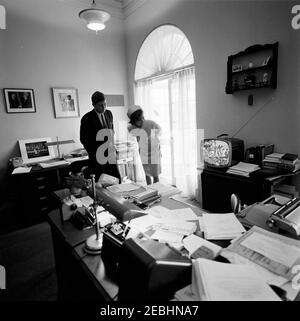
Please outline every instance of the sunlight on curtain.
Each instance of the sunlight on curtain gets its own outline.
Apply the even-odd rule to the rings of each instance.
[[[156,29],[150,33],[144,42],[139,52],[136,63],[135,76],[135,80],[146,78],[155,75],[163,73],[179,68],[193,64],[194,60],[192,49],[188,40],[182,31],[176,27],[171,25],[165,25]]]
[[[176,186],[183,191],[186,196],[195,196],[195,192],[197,185],[197,141],[196,122],[195,89],[195,75],[194,68],[183,70],[174,74],[172,81],[172,111],[173,127],[174,161],[174,170]]]
[[[188,40],[182,31],[176,27],[171,25],[165,25],[158,28],[148,35],[141,48],[136,62],[135,75],[135,86],[134,91],[135,103],[141,106],[144,111],[145,118],[150,119],[158,123],[162,128],[161,146],[162,158],[162,173],[160,177],[165,182],[176,185],[187,196],[194,197],[196,192],[197,184],[197,142],[196,121],[195,82],[194,59],[192,49]]]

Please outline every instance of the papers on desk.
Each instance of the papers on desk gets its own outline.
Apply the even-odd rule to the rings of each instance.
[[[220,240],[233,239],[239,236],[246,231],[244,228],[236,217],[233,213],[223,214],[205,214],[205,212],[202,216],[202,220],[200,225],[203,230],[205,239],[214,240]]]
[[[86,196],[78,199],[81,201],[82,206],[86,207],[84,208],[89,208],[94,202],[92,198],[90,196]]]
[[[19,174],[28,173],[30,172],[32,167],[26,167],[20,166],[22,167],[18,167],[13,170],[12,174]]]
[[[241,264],[231,264],[218,262],[200,258],[193,261],[192,280],[191,290],[195,294],[202,300],[215,301],[279,301],[281,300],[271,288],[264,281],[253,267]]]
[[[145,215],[141,217],[131,220],[130,225],[133,228],[143,233],[150,229],[154,230],[154,234],[151,235],[151,238],[164,242],[169,243],[175,247],[178,248],[182,247],[182,240],[184,236],[193,234],[197,228],[196,222],[191,222],[187,220],[193,219],[197,219],[197,217],[193,211],[189,209],[170,210],[161,206],[157,206],[147,210],[148,215]]]
[[[192,258],[196,258],[200,257],[210,259],[214,259],[221,252],[222,248],[213,243],[206,240],[193,234],[183,239],[183,243],[184,247],[188,250],[189,253]]]
[[[159,182],[152,184],[148,186],[148,187],[152,189],[157,190],[158,194],[162,196],[163,197],[169,197],[173,195],[181,193],[181,191],[177,188],[170,185],[166,185]]]
[[[159,220],[155,217],[151,215],[148,214],[131,220],[129,224],[130,227],[139,231],[143,233],[150,229],[152,229],[154,225],[158,224],[159,222]]]
[[[69,162],[65,160],[60,160],[54,161],[56,160],[52,160],[48,162],[45,162],[39,163],[39,166],[43,168],[49,168],[57,166],[65,165],[69,165]]]
[[[300,264],[300,241],[296,240],[274,233],[262,229],[258,227],[254,226],[235,242],[221,252],[220,254],[234,263],[242,257],[246,262],[250,262],[272,273],[273,277],[278,276],[285,278],[287,280],[291,280],[295,275],[292,271],[293,266]]]
[[[197,208],[200,208],[200,204],[195,200],[188,197],[177,194],[175,195],[169,197],[169,198],[186,205]]]
[[[86,154],[85,156],[75,157],[66,158],[65,160],[70,164],[71,164],[78,161],[88,160],[88,156]]]
[[[189,235],[193,234],[196,230],[197,226],[195,222],[188,222],[182,221],[180,222],[172,220],[165,220],[161,221],[161,220],[155,224],[154,227],[155,229],[159,229],[179,234],[185,235]]]
[[[240,161],[237,165],[230,167],[227,171],[227,173],[249,177],[251,173],[260,169],[260,168],[258,165],[249,163],[241,162]]]
[[[136,184],[130,183],[126,183],[124,184],[120,184],[111,186],[106,189],[109,189],[111,192],[116,193],[120,193],[129,192],[140,189],[141,186]]]
[[[158,242],[171,243],[181,243],[181,242],[183,238],[183,234],[180,234],[164,230],[160,229],[155,231],[151,238],[160,241]]]
[[[148,213],[155,217],[159,219],[170,221],[171,220],[179,220],[184,221],[197,220],[198,218],[196,214],[189,208],[177,209],[171,210],[166,208],[162,206],[156,206],[147,210],[147,214]]]

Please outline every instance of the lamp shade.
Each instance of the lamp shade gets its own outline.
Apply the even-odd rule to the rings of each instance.
[[[105,11],[99,9],[93,8],[83,10],[79,13],[79,17],[85,21],[87,25],[88,28],[95,31],[99,31],[105,29],[105,22],[109,20],[110,18],[110,14]]]
[[[2,5],[0,5],[0,29],[6,29],[6,11],[4,6]]]

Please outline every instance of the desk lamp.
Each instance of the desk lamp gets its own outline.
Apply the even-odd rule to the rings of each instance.
[[[88,254],[96,255],[101,253],[102,245],[103,234],[100,232],[99,223],[97,217],[97,208],[98,206],[96,194],[95,179],[95,175],[93,174],[91,175],[92,183],[93,199],[94,201],[91,210],[94,217],[95,223],[95,227],[96,233],[89,237],[86,241],[85,245],[85,249]]]

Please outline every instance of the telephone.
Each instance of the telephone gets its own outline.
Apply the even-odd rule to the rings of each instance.
[[[300,198],[295,198],[291,199],[280,195],[273,195],[263,201],[247,207],[238,213],[236,214],[241,223],[246,227],[250,228],[254,225],[258,226],[264,229],[274,232],[278,230],[279,228],[297,236],[300,235]]]

